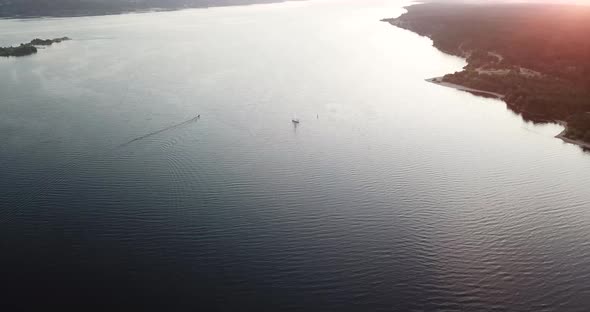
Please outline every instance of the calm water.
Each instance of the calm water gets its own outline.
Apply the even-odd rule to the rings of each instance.
[[[85,303],[93,306],[135,304],[154,309],[174,305],[187,310],[322,311],[453,310],[586,311],[590,303],[590,154],[552,137],[562,130],[558,125],[532,125],[507,110],[504,103],[427,83],[424,79],[459,70],[465,61],[436,51],[429,40],[379,21],[402,13],[403,2],[379,0],[316,1],[100,17],[0,21],[0,45],[16,44],[35,38],[70,36],[75,40],[52,46],[31,57],[0,59],[0,226],[2,298],[25,305],[72,304]],[[296,128],[290,121],[294,114],[302,121]]]

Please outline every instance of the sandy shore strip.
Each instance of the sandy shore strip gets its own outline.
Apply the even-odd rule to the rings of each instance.
[[[455,89],[472,93],[489,95],[495,97],[499,99],[503,99],[504,95],[498,93],[471,88],[456,84],[445,82],[443,82],[443,77],[434,77],[436,78],[426,79],[427,82],[430,82],[439,85]]]
[[[471,88],[456,84],[445,82],[443,82],[443,77],[434,77],[436,78],[426,79],[427,83],[428,82],[447,87],[452,88],[463,91],[478,94],[482,94],[489,95],[495,97],[499,99],[504,99],[504,95],[498,93]],[[564,121],[557,122],[564,127],[563,131],[554,137],[568,143],[577,145],[584,149],[590,150],[590,143],[584,141],[571,139],[566,137],[565,135],[567,132],[567,123]]]
[[[584,141],[576,140],[565,137],[565,133],[566,134],[568,129],[567,124],[567,123],[563,121],[557,122],[564,127],[563,131],[557,135],[555,137],[560,139],[567,143],[568,143],[580,146],[584,149],[586,149],[590,150],[590,143]]]

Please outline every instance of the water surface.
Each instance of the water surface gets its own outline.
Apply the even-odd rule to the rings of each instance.
[[[37,37],[71,37],[75,39],[48,48],[31,57],[0,59],[0,243],[4,294],[25,304],[82,303],[100,306],[134,304],[152,308],[176,305],[192,310],[421,311],[449,310],[584,311],[590,304],[590,191],[590,155],[553,137],[563,129],[556,125],[533,125],[507,110],[504,103],[428,83],[424,79],[459,70],[465,61],[436,51],[429,40],[378,20],[402,14],[404,2],[379,0],[314,1],[114,16],[0,21],[0,45],[16,44]],[[293,115],[302,120],[297,127],[291,122]]]

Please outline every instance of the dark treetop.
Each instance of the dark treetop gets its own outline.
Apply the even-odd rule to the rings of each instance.
[[[462,71],[444,76],[443,81],[458,84],[477,89],[504,94],[505,100],[511,109],[522,114],[525,119],[536,121],[565,121],[569,124],[565,137],[590,143],[590,97],[590,7],[570,5],[515,4],[493,5],[441,4],[430,3],[410,6],[407,13],[398,18],[385,20],[394,25],[431,38],[435,47],[447,53],[467,58],[468,65]]]

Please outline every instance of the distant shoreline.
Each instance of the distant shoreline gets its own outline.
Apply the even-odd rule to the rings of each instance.
[[[129,14],[138,14],[177,11],[189,9],[203,9],[223,7],[244,6],[279,3],[294,1],[303,1],[301,0],[238,0],[235,2],[230,1],[214,4],[208,2],[204,4],[200,3],[195,3],[187,5],[172,5],[166,6],[166,0],[162,0],[164,4],[159,6],[142,5],[132,6],[123,6],[115,8],[90,8],[59,6],[59,3],[54,5],[54,7],[43,12],[12,7],[5,5],[4,7],[0,6],[0,20],[23,19],[48,18],[61,18],[80,17],[103,16],[107,16]]]

